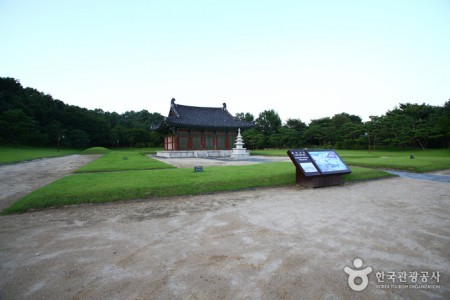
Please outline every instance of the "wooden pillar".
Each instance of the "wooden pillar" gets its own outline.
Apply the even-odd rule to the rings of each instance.
[[[201,150],[205,150],[205,132],[206,131],[202,130],[201,137]]]
[[[215,130],[214,133],[214,140],[213,138],[214,142],[214,150],[220,149],[219,148],[219,141],[216,139],[218,139],[217,130]]]
[[[190,128],[188,135],[188,144],[187,146],[188,150],[193,150],[192,132],[192,131]]]

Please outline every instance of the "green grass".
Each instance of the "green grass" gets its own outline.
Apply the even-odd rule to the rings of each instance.
[[[76,154],[80,153],[80,150],[70,149],[62,149],[58,152],[56,148],[48,148],[26,147],[10,147],[0,146],[0,164],[9,164],[14,163],[36,159],[52,157],[63,156],[72,154]]]
[[[251,150],[250,153],[252,155],[271,156],[287,156],[287,150],[289,149],[272,149],[268,150]]]
[[[402,170],[414,172],[428,172],[438,170],[446,169],[450,169],[450,157],[427,157],[416,155],[414,159],[410,159],[410,157],[405,155],[406,156],[381,156],[361,158],[345,158],[343,155],[343,158],[349,165],[354,166],[359,166],[373,168],[394,169],[398,170]]]
[[[110,152],[111,152],[111,150],[107,148],[101,147],[93,147],[86,149],[81,153],[86,154],[106,154]]]
[[[337,152],[346,163],[350,166],[359,166],[372,168],[395,169],[416,172],[426,172],[446,169],[450,169],[450,149],[434,149],[432,150],[421,150],[399,151],[371,151],[371,153],[365,150],[337,150]],[[283,156],[286,156],[286,149],[282,150],[263,150],[251,151],[251,155]],[[416,158],[410,159],[411,153]]]
[[[24,212],[30,209],[37,209],[84,203],[97,203],[146,198],[185,195],[193,195],[225,191],[262,187],[289,185],[295,184],[295,167],[290,163],[272,163],[238,166],[212,167],[204,168],[204,172],[195,173],[193,168],[149,170],[140,170],[121,172],[93,173],[82,173],[68,176],[29,194],[6,209],[1,213],[11,213]],[[351,175],[345,175],[344,180],[348,182],[392,176],[382,171],[355,167]]]
[[[337,152],[345,161],[348,165],[355,166],[374,168],[395,169],[416,172],[426,172],[446,169],[450,169],[450,149],[434,149],[432,150],[421,150],[399,151],[372,151],[369,154],[368,151],[361,151],[339,150]],[[414,155],[414,159],[410,159],[410,155]]]
[[[34,147],[22,146],[14,147],[4,146],[0,146],[0,164],[8,164],[37,159],[53,157],[62,156],[73,154],[105,154],[111,152],[112,150],[102,147],[95,147],[89,148],[83,151],[76,149],[68,149],[62,148],[58,153],[57,148],[48,148]],[[122,148],[113,151],[126,152],[132,152],[144,155],[145,154],[156,154],[157,151],[163,150],[164,149],[155,147],[153,148]],[[127,154],[123,155],[126,156]]]
[[[354,182],[366,180],[381,179],[379,178],[395,177],[395,175],[386,172],[382,170],[373,169],[361,167],[353,166],[352,168],[351,166],[352,173],[343,175],[342,178],[343,178],[345,182]]]
[[[165,149],[161,147],[147,147],[145,148],[119,148],[117,149],[115,148],[111,150],[118,151],[130,152],[135,152],[147,155],[150,154],[152,154],[153,155],[157,153],[157,151],[162,151]]]
[[[149,158],[140,153],[136,151],[129,151],[123,150],[121,151],[112,151],[106,154],[100,158],[78,169],[76,172],[106,172],[117,171],[140,170],[162,169],[167,168],[175,168],[172,166],[164,163],[151,158]]]

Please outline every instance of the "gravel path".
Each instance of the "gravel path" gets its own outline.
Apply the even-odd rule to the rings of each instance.
[[[37,189],[71,173],[75,170],[82,166],[99,157],[98,155],[72,155],[61,157],[42,159],[15,164],[5,165],[0,166],[0,210],[4,209],[20,198]]]
[[[421,173],[417,173],[407,172],[392,170],[384,170],[386,171],[393,174],[397,175],[401,177],[413,178],[415,179],[428,180],[435,181],[446,182],[450,183],[450,175],[448,174],[441,174]]]

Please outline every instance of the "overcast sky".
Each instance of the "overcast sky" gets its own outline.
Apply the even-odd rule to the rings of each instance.
[[[69,104],[118,112],[146,110],[167,115],[172,97],[180,104],[199,106],[219,107],[226,101],[230,113],[249,112],[256,116],[264,110],[275,109],[284,121],[290,118],[299,118],[305,122],[343,112],[358,115],[367,120],[369,115],[382,115],[400,103],[424,103],[442,106],[450,97],[450,0],[361,0],[233,1],[187,1],[39,0],[0,0],[0,77],[15,77],[26,87],[33,87]]]

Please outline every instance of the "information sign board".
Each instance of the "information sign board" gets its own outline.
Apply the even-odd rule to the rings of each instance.
[[[325,175],[338,174],[344,174],[351,173],[351,171],[334,150],[306,150],[292,149],[287,152],[292,161],[303,173],[306,177],[313,176]]]
[[[314,164],[309,156],[305,150],[288,150],[288,154],[289,156],[296,166],[300,168],[306,176],[314,176],[321,175],[321,174]]]
[[[316,165],[320,171],[322,175],[333,174],[344,174],[351,173],[351,171],[348,167],[338,155],[334,150],[308,150],[307,152]]]
[[[328,186],[343,185],[344,181],[341,175],[351,173],[351,171],[334,150],[307,150],[291,149],[286,152],[296,167],[296,181],[299,185],[310,188],[324,187]]]

